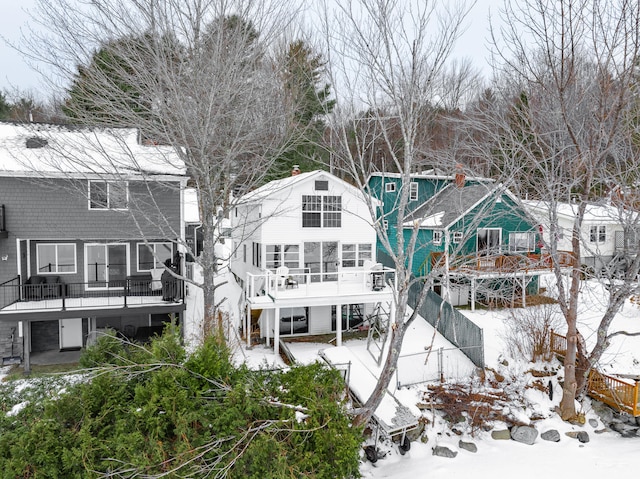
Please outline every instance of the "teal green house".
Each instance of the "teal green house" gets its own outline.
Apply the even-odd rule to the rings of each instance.
[[[455,305],[471,304],[473,309],[476,301],[493,302],[509,300],[526,302],[525,294],[536,294],[538,289],[538,274],[550,266],[540,254],[539,224],[521,207],[516,197],[500,184],[485,178],[467,178],[459,173],[454,176],[422,174],[411,175],[409,190],[409,201],[400,218],[398,203],[403,183],[400,175],[391,173],[375,173],[368,179],[369,193],[381,201],[380,218],[386,229],[391,248],[397,248],[397,229],[402,228],[405,245],[415,231],[416,243],[413,254],[406,262],[416,277],[421,277],[432,284],[433,289]],[[379,240],[378,249],[385,253],[385,249]]]

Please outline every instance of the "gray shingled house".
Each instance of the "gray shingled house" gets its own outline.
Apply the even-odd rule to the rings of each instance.
[[[25,370],[29,369],[31,352],[83,348],[103,329],[112,328],[129,338],[142,340],[159,331],[171,315],[179,316],[185,310],[181,283],[163,284],[161,277],[167,266],[181,268],[179,245],[184,243],[183,191],[186,184],[185,167],[171,147],[141,144],[137,131],[132,129],[85,129],[49,125],[0,123],[0,360],[24,361]]]

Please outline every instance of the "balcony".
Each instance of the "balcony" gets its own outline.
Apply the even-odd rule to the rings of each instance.
[[[373,266],[325,273],[311,272],[308,268],[290,269],[284,275],[276,271],[265,270],[258,274],[248,273],[246,283],[247,299],[255,306],[261,305],[265,307],[276,302],[282,305],[290,304],[319,305],[324,304],[366,302],[376,302],[391,296],[392,290],[389,284],[395,282],[395,270],[378,265]]]
[[[96,283],[65,283],[57,281],[34,284],[23,283],[19,276],[0,285],[0,315],[27,315],[35,313],[58,312],[76,313],[80,316],[88,316],[100,310],[110,310],[128,308],[149,308],[170,306],[172,310],[184,310],[182,281],[176,280],[170,285],[155,287],[150,279],[138,279],[130,278],[98,288]]]
[[[0,239],[7,238],[8,238],[8,232],[6,229],[5,205],[0,205]]]

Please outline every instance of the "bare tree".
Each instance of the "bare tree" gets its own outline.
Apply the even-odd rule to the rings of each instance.
[[[495,48],[501,63],[492,93],[470,113],[474,125],[471,144],[475,155],[487,159],[494,173],[499,175],[521,196],[539,200],[546,208],[543,223],[548,230],[545,248],[554,260],[553,270],[559,289],[558,301],[567,326],[567,351],[565,359],[565,379],[560,407],[563,420],[576,418],[575,399],[583,390],[589,370],[600,358],[611,335],[609,331],[612,320],[625,301],[637,288],[636,280],[640,266],[636,241],[627,253],[624,275],[613,281],[612,270],[603,269],[609,287],[606,308],[598,327],[596,347],[581,359],[577,322],[580,286],[584,272],[580,260],[585,246],[589,241],[583,230],[585,214],[592,205],[607,205],[629,234],[638,230],[637,204],[620,198],[619,191],[635,194],[640,167],[637,161],[637,128],[638,108],[636,68],[640,45],[640,5],[632,1],[564,1],[529,0],[521,2],[504,2],[502,13],[503,27],[494,34]],[[574,217],[570,231],[561,231],[558,214],[560,203],[572,204]],[[569,234],[572,263],[569,268],[562,268],[560,245],[563,234]]]
[[[461,4],[442,6],[434,2],[374,0],[370,1],[345,1],[331,14],[325,9],[324,34],[327,41],[329,66],[337,102],[331,127],[334,167],[338,168],[364,192],[368,192],[367,179],[375,171],[381,154],[387,155],[382,166],[387,170],[398,172],[401,177],[398,200],[388,231],[384,226],[385,218],[380,217],[375,200],[369,202],[371,216],[379,219],[374,225],[380,242],[392,258],[396,270],[397,284],[394,301],[395,313],[391,319],[388,353],[375,390],[357,414],[356,423],[363,424],[369,420],[379,404],[395,371],[405,333],[417,315],[416,311],[408,312],[407,305],[409,290],[413,282],[425,279],[412,279],[413,255],[417,248],[417,224],[406,237],[403,222],[411,210],[409,202],[411,174],[424,154],[417,146],[425,133],[426,115],[434,110],[424,107],[433,103],[455,41],[461,32],[461,25],[468,10]],[[428,289],[424,287],[419,299],[423,301]]]
[[[294,109],[283,86],[282,65],[276,61],[275,47],[297,13],[273,2],[177,0],[128,1],[104,0],[82,3],[71,0],[38,0],[38,9],[31,15],[37,26],[26,36],[22,48],[33,58],[53,65],[67,91],[64,111],[77,124],[103,127],[124,126],[139,128],[142,142],[171,146],[178,152],[199,195],[204,246],[196,260],[203,268],[204,328],[223,339],[217,309],[223,298],[216,297],[214,280],[218,262],[214,245],[220,232],[218,222],[234,208],[234,192],[249,190],[259,184],[287,141]]]

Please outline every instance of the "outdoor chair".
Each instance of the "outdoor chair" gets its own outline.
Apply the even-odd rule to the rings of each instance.
[[[289,275],[289,268],[285,266],[281,266],[276,269],[276,287],[278,288],[282,287],[286,287],[287,283],[287,279]]]

